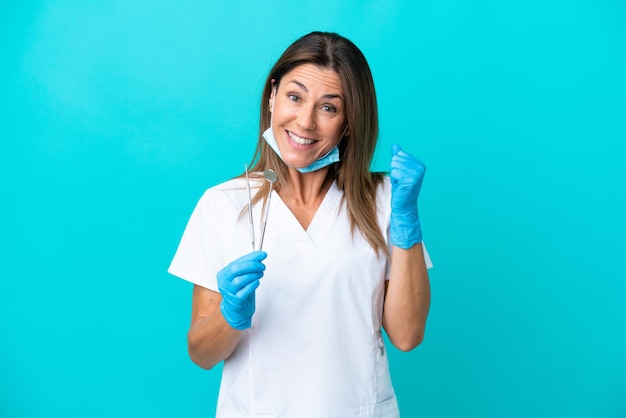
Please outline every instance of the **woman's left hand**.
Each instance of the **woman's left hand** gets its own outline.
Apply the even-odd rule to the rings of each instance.
[[[392,244],[402,248],[407,249],[418,243],[422,242],[422,235],[417,206],[417,201],[423,180],[426,168],[424,164],[412,155],[402,150],[399,145],[393,144],[392,149],[391,170],[390,175],[392,187],[391,207],[390,240]]]

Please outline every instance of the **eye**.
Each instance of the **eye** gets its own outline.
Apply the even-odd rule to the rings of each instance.
[[[335,113],[337,112],[337,108],[335,106],[329,105],[324,105],[320,108],[324,111],[327,112]]]
[[[295,94],[288,94],[287,96],[289,100],[295,102],[299,102],[301,100],[299,96]]]

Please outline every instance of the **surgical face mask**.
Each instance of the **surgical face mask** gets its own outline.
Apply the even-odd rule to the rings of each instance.
[[[325,167],[336,162],[340,161],[339,154],[339,150],[337,146],[336,146],[327,153],[309,165],[305,167],[296,169],[302,173],[307,173],[315,171]],[[284,162],[284,160],[282,157],[273,133],[271,125],[263,134],[263,138],[265,139],[268,144]]]

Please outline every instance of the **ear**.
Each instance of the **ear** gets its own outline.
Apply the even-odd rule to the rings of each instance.
[[[273,110],[273,106],[276,94],[277,89],[277,85],[275,83],[275,79],[272,79],[271,82],[271,90],[269,99],[269,111],[272,112]]]

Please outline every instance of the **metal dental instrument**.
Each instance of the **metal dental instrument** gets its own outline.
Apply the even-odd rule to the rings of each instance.
[[[252,202],[248,172],[248,168],[247,164],[244,165],[245,169],[246,178],[248,197],[248,212],[251,238],[252,248],[253,252],[255,249],[255,238],[254,225],[252,211]]]
[[[270,182],[270,186],[264,212],[262,223],[261,237],[260,241],[259,250],[260,252],[262,249],[269,210],[272,190],[273,190],[273,185],[277,180],[277,176],[275,172],[271,169],[266,169],[264,172],[264,176],[266,180]]]

